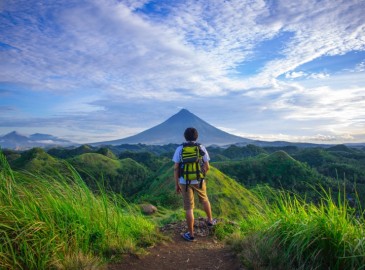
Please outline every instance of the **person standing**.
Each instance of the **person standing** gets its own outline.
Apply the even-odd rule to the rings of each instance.
[[[204,178],[209,169],[209,155],[205,147],[197,143],[198,136],[198,132],[194,127],[190,127],[185,130],[184,135],[186,142],[183,144],[177,147],[173,156],[175,187],[178,194],[182,193],[188,231],[181,236],[188,241],[195,241],[194,230],[194,193],[198,196],[200,202],[203,206],[203,208],[207,216],[207,225],[210,227],[216,224],[214,219],[213,221],[210,202],[207,195],[206,186],[206,182]],[[183,151],[184,147],[195,147],[200,152],[198,155],[200,164],[195,167],[191,165],[187,166],[189,168],[195,168],[191,171],[183,168],[186,163],[184,162]]]

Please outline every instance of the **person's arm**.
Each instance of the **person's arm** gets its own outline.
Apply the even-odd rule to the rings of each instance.
[[[175,186],[176,192],[179,193],[181,192],[181,188],[179,182],[179,163],[175,163],[174,166],[174,172]]]
[[[209,161],[207,161],[203,163],[203,167],[205,167],[203,169],[205,174],[207,174],[207,172],[208,172],[210,168]]]

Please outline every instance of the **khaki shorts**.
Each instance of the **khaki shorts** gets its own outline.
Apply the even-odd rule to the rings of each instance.
[[[189,210],[194,209],[194,194],[195,192],[198,196],[200,204],[206,201],[209,201],[206,191],[206,185],[205,181],[203,181],[202,188],[199,188],[199,184],[192,184],[188,185],[188,189],[186,192],[186,185],[182,184],[180,184],[182,191],[184,207],[184,210]]]

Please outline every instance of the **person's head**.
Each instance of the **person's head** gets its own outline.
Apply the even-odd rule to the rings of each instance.
[[[190,127],[185,130],[184,135],[186,141],[196,141],[198,137],[198,132],[195,128],[191,127]]]

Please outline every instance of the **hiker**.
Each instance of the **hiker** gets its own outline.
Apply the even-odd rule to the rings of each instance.
[[[206,182],[204,178],[209,169],[209,155],[205,147],[197,143],[198,131],[194,128],[190,127],[185,130],[184,135],[186,142],[177,147],[172,160],[175,162],[174,167],[174,175],[176,190],[177,193],[182,193],[183,199],[184,209],[186,213],[186,220],[189,231],[181,235],[186,241],[195,241],[194,232],[194,193],[198,195],[199,200],[202,204],[207,216],[207,225],[210,227],[215,224],[215,220],[212,219],[211,207],[206,190]]]

